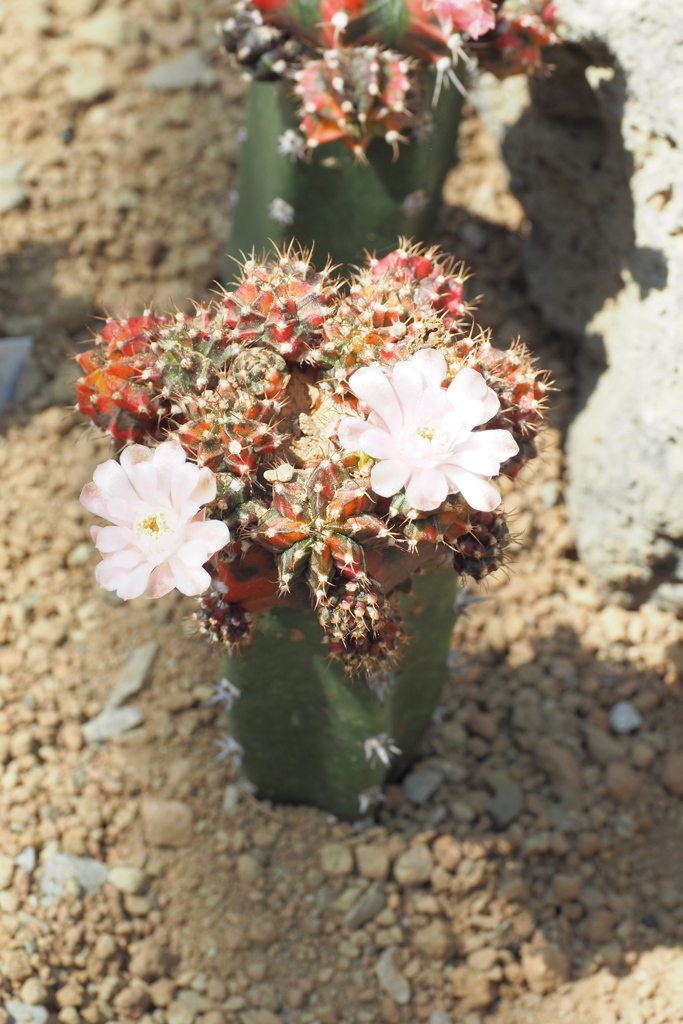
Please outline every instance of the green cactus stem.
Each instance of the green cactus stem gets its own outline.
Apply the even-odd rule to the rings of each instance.
[[[413,760],[438,703],[447,677],[447,663],[455,617],[454,605],[458,578],[451,572],[427,571],[413,578],[411,592],[399,596],[408,642],[395,674],[395,686],[383,688],[382,699],[362,680],[345,678],[343,668],[326,657],[322,630],[313,611],[277,607],[261,614],[253,638],[241,656],[227,661],[226,674],[242,693],[231,711],[231,734],[245,749],[243,768],[246,778],[256,786],[259,797],[280,803],[309,804],[321,807],[343,820],[357,820],[373,800],[373,791],[389,779],[398,777]],[[364,746],[371,737],[389,737],[401,753],[392,756],[390,769],[377,758],[367,760]]]
[[[368,164],[359,163],[343,142],[331,142],[313,151],[307,159],[293,161],[278,151],[278,138],[298,125],[290,83],[251,82],[249,89],[247,133],[242,152],[237,205],[228,254],[233,257],[270,248],[273,242],[281,247],[295,237],[303,247],[314,246],[316,262],[321,267],[327,257],[340,266],[361,264],[365,251],[375,251],[382,256],[395,248],[397,236],[426,238],[435,222],[445,178],[453,163],[463,99],[456,87],[441,88],[438,103],[432,112],[433,129],[427,138],[400,145],[396,160],[384,138],[374,138],[367,150]],[[431,96],[434,86],[434,73],[425,72],[426,92]],[[234,277],[232,260],[227,276]]]

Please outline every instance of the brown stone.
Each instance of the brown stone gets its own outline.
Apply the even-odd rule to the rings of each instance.
[[[150,845],[161,847],[181,847],[191,844],[193,837],[193,815],[190,807],[181,801],[146,798],[142,802],[141,812],[145,837]]]
[[[491,713],[480,711],[475,711],[467,719],[466,725],[469,732],[486,740],[490,741],[495,738],[497,731],[497,723],[495,718]]]
[[[460,845],[455,837],[449,833],[438,837],[432,845],[432,852],[437,864],[449,872],[455,871],[462,858],[462,853]]]
[[[174,998],[176,986],[174,981],[168,978],[159,978],[150,985],[148,989],[153,1005],[158,1008],[164,1008],[168,1006]]]
[[[554,991],[569,979],[570,971],[570,960],[557,946],[551,944],[541,947],[533,947],[527,944],[522,949],[522,966],[527,984],[532,992],[542,995]]]
[[[432,855],[428,847],[422,843],[408,849],[398,857],[394,865],[394,877],[401,887],[420,885],[425,883],[429,880],[433,865]]]
[[[589,752],[595,761],[602,765],[607,765],[612,762],[623,762],[624,752],[620,743],[606,732],[599,728],[588,725],[585,732]]]
[[[588,916],[586,922],[586,934],[590,942],[599,945],[610,941],[619,919],[615,913],[609,910],[600,908],[591,911]]]
[[[83,1003],[84,999],[84,993],[83,988],[76,980],[71,979],[61,988],[56,991],[55,995],[55,999],[60,1009],[80,1007]]]
[[[366,879],[375,880],[383,880],[388,877],[391,867],[387,847],[377,844],[359,845],[356,849],[356,862],[359,874]]]
[[[622,762],[613,762],[608,765],[605,778],[608,795],[615,801],[623,806],[628,806],[636,799],[641,785],[641,779],[637,772],[627,764]]]
[[[283,1018],[268,1010],[262,1009],[250,1010],[245,1012],[240,1015],[241,1024],[283,1024]]]
[[[354,865],[353,857],[351,852],[348,847],[340,843],[328,843],[323,845],[320,851],[320,858],[322,870],[326,875],[333,876],[344,876],[352,873]]]
[[[576,900],[580,893],[584,881],[580,875],[559,874],[553,877],[553,886],[556,897],[560,903],[566,903]]]
[[[580,791],[582,784],[581,768],[578,761],[567,748],[549,739],[541,739],[536,748],[536,755],[540,766],[549,776],[556,792],[561,796],[575,794]]]
[[[147,982],[151,982],[167,973],[171,965],[171,957],[168,951],[160,946],[152,939],[147,939],[142,942],[131,958],[129,967],[131,975],[138,977]]]
[[[76,722],[66,722],[62,728],[60,734],[60,742],[68,751],[77,752],[81,750],[84,744],[83,734],[80,725]]]
[[[30,977],[33,973],[28,955],[22,951],[15,950],[4,954],[5,966],[4,973],[9,980],[16,983],[20,983]]]
[[[662,785],[672,794],[679,797],[683,797],[683,755],[672,752],[666,756],[663,768],[661,778]]]
[[[150,997],[148,992],[142,989],[132,986],[128,986],[118,992],[113,1001],[113,1007],[117,1012],[129,1017],[138,1018],[142,1016],[150,1004]]]
[[[452,951],[453,945],[453,936],[445,922],[439,919],[435,919],[425,926],[417,930],[413,936],[413,944],[417,950],[431,960],[446,960]]]
[[[493,1003],[496,997],[496,989],[494,984],[482,974],[466,965],[461,965],[453,969],[451,976],[453,993],[460,1001],[458,1008],[459,1014],[480,1009],[485,1009]]]
[[[470,953],[467,958],[467,964],[473,969],[483,973],[491,970],[498,958],[498,951],[491,947],[484,947]]]

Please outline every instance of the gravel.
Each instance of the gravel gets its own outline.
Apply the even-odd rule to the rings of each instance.
[[[468,590],[469,602],[455,630],[459,657],[414,775],[438,772],[441,785],[421,804],[407,798],[401,786],[388,786],[378,820],[360,833],[311,808],[262,805],[242,788],[233,765],[213,763],[215,738],[227,732],[223,710],[205,706],[207,688],[222,675],[221,655],[187,635],[185,621],[194,604],[177,596],[124,605],[99,591],[93,579],[86,515],[76,499],[96,464],[111,456],[111,447],[37,394],[0,434],[0,847],[10,861],[11,886],[0,891],[0,940],[4,999],[72,1024],[138,1019],[144,1024],[166,1024],[177,1014],[194,1014],[194,1024],[343,1024],[413,1024],[417,1021],[501,1024],[613,1024],[637,1011],[648,1024],[681,1020],[683,721],[683,622],[651,607],[632,612],[606,604],[577,559],[564,503],[566,476],[560,442],[573,380],[560,351],[520,291],[519,244],[525,229],[503,174],[475,121],[468,118],[443,220],[446,245],[476,267],[473,293],[486,292],[481,314],[503,343],[518,332],[530,338],[562,387],[534,474],[504,486],[504,500],[520,542],[512,572]],[[126,4],[126,41],[106,65],[113,96],[89,109],[57,93],[62,71],[39,78],[19,65],[27,52],[42,62],[53,46],[70,46],[76,24],[119,5],[77,0],[51,5],[52,29],[31,34],[10,4],[0,48],[19,91],[0,96],[14,156],[29,159],[21,180],[32,203],[3,217],[1,318],[14,334],[37,333],[39,364],[53,368],[60,347],[79,343],[95,296],[115,312],[162,294],[198,295],[218,271],[227,226],[221,198],[234,181],[235,133],[243,85],[215,59],[217,88],[164,93],[140,88],[149,69],[201,45],[213,12],[189,2],[177,18],[156,2],[152,36],[147,6],[138,0]],[[152,641],[159,644],[153,666],[135,697],[145,724],[99,743],[84,743],[83,728],[102,713],[131,654]],[[491,813],[503,781],[519,787],[522,807],[507,825]],[[635,732],[617,733],[608,716],[619,701],[630,701],[644,720]],[[40,888],[55,857],[72,859],[50,898]],[[136,893],[110,883],[123,870],[146,880]],[[97,884],[79,884],[73,864],[97,864]],[[56,140],[67,108],[76,126],[72,143]],[[631,803],[619,802],[619,778],[640,783]],[[469,250],[459,231],[467,222],[477,226],[478,251]],[[380,960],[398,987],[399,1003],[379,982]],[[113,208],[123,190],[137,192],[140,204]],[[175,845],[163,845],[155,821],[164,823]],[[56,270],[48,246],[64,242]],[[41,129],[41,103],[50,117]]]

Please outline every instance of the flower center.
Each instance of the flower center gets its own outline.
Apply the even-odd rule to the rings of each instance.
[[[432,443],[443,444],[447,441],[447,435],[442,431],[432,425],[423,425],[415,428],[414,433]]]
[[[136,534],[141,535],[145,535],[155,540],[160,538],[164,534],[170,530],[163,512],[155,512],[147,515],[136,523],[135,530]]]

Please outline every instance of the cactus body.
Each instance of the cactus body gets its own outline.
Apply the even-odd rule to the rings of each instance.
[[[382,687],[383,677],[376,679],[375,692],[360,679],[348,680],[337,663],[330,662],[322,645],[323,633],[313,612],[291,608],[275,608],[261,615],[250,644],[226,664],[226,674],[242,693],[231,711],[231,734],[245,748],[243,770],[262,798],[282,803],[304,803],[322,807],[344,820],[356,820],[373,800],[372,790],[403,771],[413,759],[439,700],[447,675],[446,665],[455,618],[454,603],[458,579],[450,572],[424,572],[413,579],[413,593],[401,595],[399,602],[408,639],[403,660],[394,674],[396,684]],[[391,756],[390,768],[376,756],[370,762],[365,753],[365,741],[385,734],[401,752]]]
[[[375,250],[382,256],[394,248],[397,235],[425,237],[432,228],[441,199],[442,185],[453,159],[463,99],[455,88],[443,89],[432,115],[431,130],[426,138],[402,145],[397,159],[383,137],[369,139],[363,152],[366,162],[361,164],[347,144],[339,139],[313,149],[305,160],[292,160],[278,149],[278,139],[297,127],[296,104],[291,95],[291,83],[273,84],[253,81],[249,90],[247,133],[242,152],[237,206],[229,250],[230,256],[267,249],[271,241],[279,245],[294,237],[305,246],[313,245],[319,266],[329,257],[334,263],[346,266],[362,262],[365,250]],[[434,76],[429,73],[427,89],[433,89]]]

